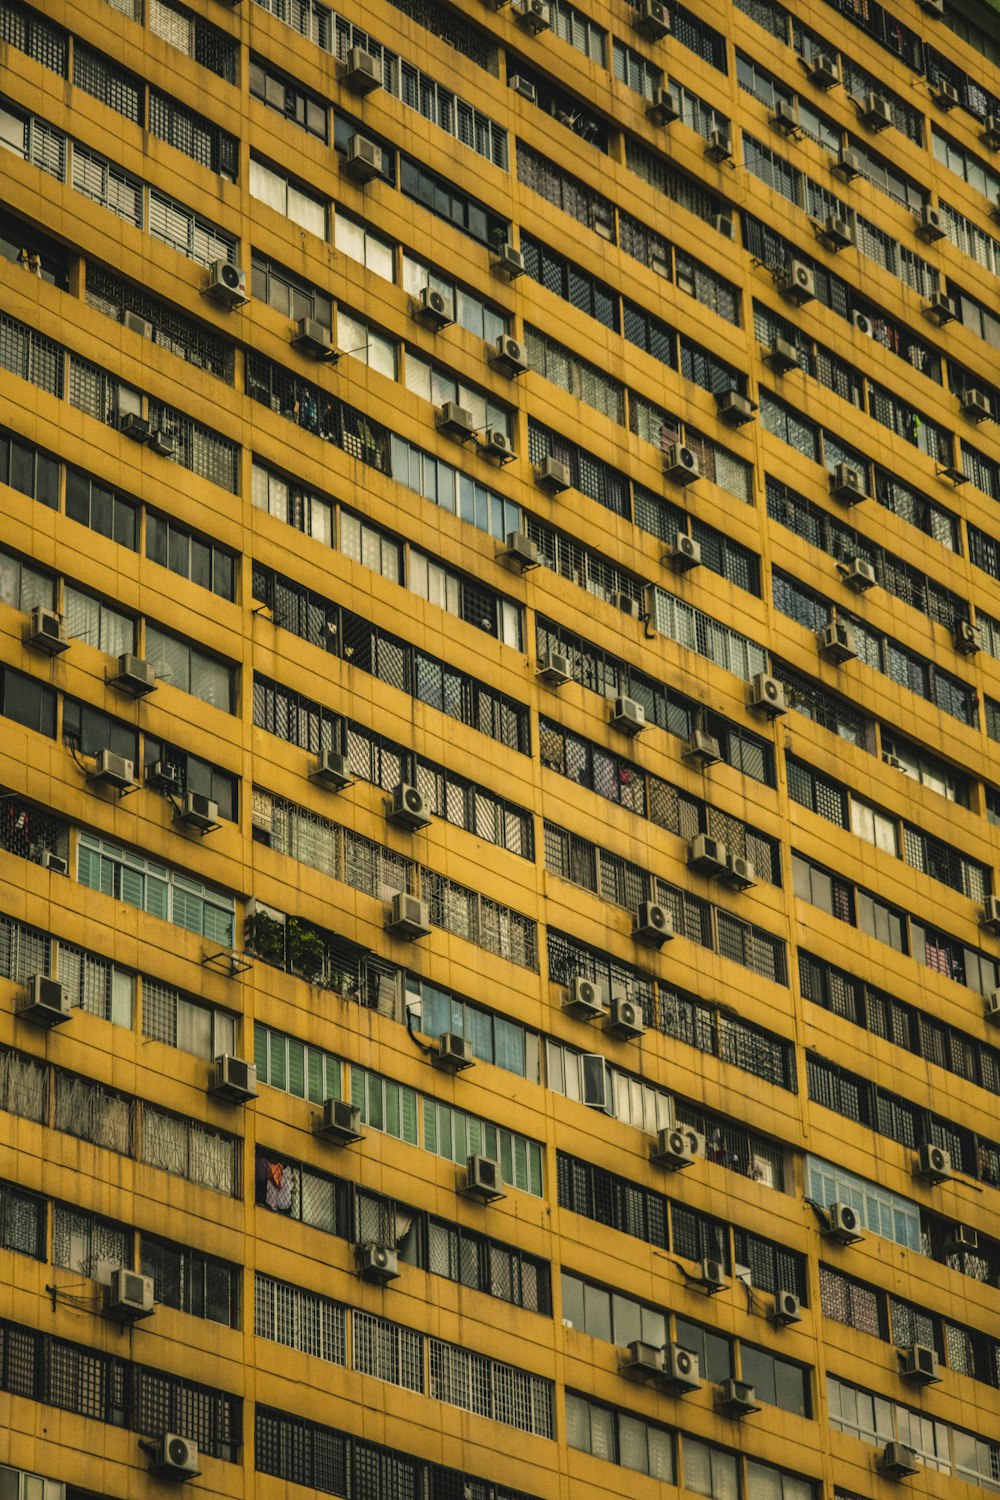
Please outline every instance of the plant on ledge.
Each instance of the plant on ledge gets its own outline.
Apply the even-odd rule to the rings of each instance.
[[[306,923],[294,918],[288,921],[288,957],[291,968],[309,981],[316,981],[322,976],[325,963],[325,945],[320,935]]]

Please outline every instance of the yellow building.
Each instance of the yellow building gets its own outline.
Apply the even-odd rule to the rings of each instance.
[[[516,1],[372,0],[335,13],[319,0],[0,0],[0,1500],[138,1500],[177,1492],[239,1500],[589,1500],[704,1495],[719,1500],[876,1500],[1000,1491],[1000,895],[994,895],[1000,804],[1000,379],[1000,19],[979,0]]]

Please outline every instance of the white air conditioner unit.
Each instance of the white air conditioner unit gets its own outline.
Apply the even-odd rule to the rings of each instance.
[[[363,96],[383,86],[383,72],[381,60],[360,46],[353,46],[349,50],[339,79],[350,91]]]
[[[476,1063],[471,1041],[448,1031],[440,1035],[437,1040],[437,1050],[431,1056],[432,1065],[440,1069],[454,1074],[472,1067]]]
[[[397,1250],[378,1243],[370,1242],[356,1245],[355,1253],[359,1276],[364,1280],[384,1285],[400,1277]]]
[[[114,753],[108,749],[103,749],[96,754],[94,770],[88,773],[88,783],[109,786],[122,791],[130,789],[135,784],[134,769],[134,762],[130,759]]]
[[[630,736],[635,736],[643,731],[647,724],[645,710],[642,704],[626,696],[620,696],[614,700],[609,721],[612,727]]]
[[[849,622],[838,619],[834,619],[820,630],[817,637],[820,654],[830,661],[839,665],[858,657],[854,628]]]
[[[891,106],[888,100],[876,92],[868,92],[859,111],[861,121],[871,132],[878,133],[893,125],[893,115]]]
[[[728,130],[720,127],[714,127],[710,132],[706,142],[705,155],[711,160],[719,164],[731,160],[733,153],[732,139]]]
[[[1000,935],[1000,897],[993,895],[985,897],[984,905],[979,919],[981,927],[992,935]]]
[[[837,215],[829,215],[825,221],[821,232],[821,236],[825,244],[836,252],[850,247],[854,242],[854,237],[850,222]]]
[[[992,409],[988,395],[980,389],[970,388],[962,392],[960,398],[960,413],[969,420],[977,424],[992,418]]]
[[[638,620],[642,617],[642,605],[639,600],[629,593],[622,591],[612,591],[609,596],[609,604],[615,609],[627,614],[630,618]]]
[[[662,1347],[640,1340],[634,1340],[628,1344],[626,1357],[618,1365],[619,1373],[630,1379],[640,1381],[660,1381],[664,1373],[664,1351]]]
[[[980,134],[980,140],[992,151],[1000,150],[1000,115],[991,114],[986,117],[984,128]]]
[[[126,310],[122,319],[124,326],[131,331],[148,340],[152,340],[154,332],[153,323],[132,311]]]
[[[19,1018],[39,1026],[48,1027],[64,1023],[70,1018],[71,1010],[69,990],[59,980],[42,974],[35,974],[28,979],[23,989],[15,1000],[15,1012]]]
[[[496,427],[488,427],[483,435],[482,450],[487,456],[503,464],[513,461],[516,457],[511,439],[508,433],[504,428]]]
[[[508,85],[512,90],[531,104],[537,104],[537,90],[535,84],[529,79],[519,74],[513,74],[508,81]]]
[[[663,469],[665,477],[674,483],[685,486],[699,479],[700,475],[700,467],[698,459],[693,450],[676,441],[665,448]]]
[[[432,821],[432,813],[428,801],[420,790],[413,783],[398,783],[393,791],[391,801],[387,806],[386,815],[388,820],[397,826],[413,832],[428,827]]]
[[[164,793],[175,795],[180,795],[182,787],[180,769],[176,763],[166,760],[158,760],[147,765],[145,769],[145,778],[147,786]]]
[[[760,1411],[761,1407],[756,1401],[754,1386],[731,1377],[722,1382],[719,1388],[715,1404],[717,1409],[732,1417],[739,1419]]]
[[[979,1240],[977,1231],[961,1223],[954,1223],[948,1229],[944,1245],[946,1254],[973,1254],[979,1251]]]
[[[68,875],[69,871],[68,860],[64,857],[48,849],[43,849],[37,859],[39,865],[53,873],[61,875]]]
[[[918,1344],[913,1344],[900,1351],[900,1373],[903,1378],[915,1384],[925,1385],[941,1381],[937,1354],[932,1348]]]
[[[162,456],[174,456],[176,449],[176,440],[173,433],[164,429],[151,429],[148,438],[148,445],[151,450]]]
[[[512,12],[518,24],[531,35],[537,36],[551,27],[551,14],[548,0],[514,0]]]
[[[670,33],[670,23],[662,0],[639,0],[632,13],[633,26],[648,40],[659,41]]]
[[[248,303],[246,272],[222,258],[212,263],[209,272],[209,279],[204,294],[221,305],[231,309]]]
[[[554,496],[572,488],[572,473],[568,463],[548,455],[535,467],[535,480],[538,485]]]
[[[846,182],[852,181],[863,174],[864,161],[861,155],[854,147],[842,147],[832,162],[831,169],[834,174]]]
[[[207,1091],[213,1096],[230,1103],[245,1104],[257,1097],[257,1072],[254,1064],[229,1054],[222,1054],[214,1059]]]
[[[722,758],[720,744],[717,738],[701,729],[695,729],[685,743],[680,755],[685,762],[695,765],[704,770],[709,766],[720,762]]]
[[[995,989],[984,998],[984,1016],[986,1021],[994,1025],[1000,1025],[1000,989]]]
[[[572,665],[569,657],[556,651],[551,650],[544,653],[539,657],[536,671],[539,679],[558,689],[573,679]]]
[[[960,97],[957,89],[950,81],[940,78],[931,87],[931,98],[933,103],[944,111],[950,111],[959,105]]]
[[[968,620],[957,620],[953,628],[953,644],[955,649],[959,654],[971,656],[976,654],[982,647],[982,634],[979,626]]]
[[[454,313],[451,299],[439,290],[426,284],[420,291],[413,305],[413,317],[437,333],[454,322]]]
[[[123,435],[140,444],[147,442],[150,436],[150,424],[148,419],[143,417],[139,412],[127,411],[119,415],[118,428]]]
[[[715,877],[725,872],[728,857],[728,851],[725,844],[704,833],[700,833],[689,840],[687,847],[687,865],[700,873]]]
[[[727,1289],[729,1285],[723,1263],[713,1258],[702,1258],[694,1281],[712,1295]]]
[[[672,538],[667,552],[662,556],[661,561],[670,566],[674,572],[683,573],[701,565],[701,552],[699,543],[685,532],[676,532]]]
[[[166,1432],[153,1444],[150,1455],[149,1472],[155,1476],[180,1480],[188,1480],[199,1476],[202,1472],[198,1466],[199,1452],[195,1442],[176,1434]]]
[[[486,1204],[505,1197],[499,1163],[492,1158],[479,1154],[472,1154],[467,1159],[465,1181],[460,1190],[464,1195]]]
[[[130,653],[124,653],[117,658],[115,670],[108,677],[109,684],[121,691],[137,698],[152,692],[156,688],[157,674],[152,664]]]
[[[757,673],[752,680],[749,704],[751,710],[769,718],[774,718],[787,712],[787,706],[784,685],[775,677],[767,673]]]
[[[753,420],[757,409],[756,404],[738,390],[732,389],[727,391],[716,393],[715,399],[718,416],[730,426],[739,427]]]
[[[313,1130],[315,1135],[339,1145],[345,1145],[357,1142],[363,1139],[360,1125],[361,1109],[344,1101],[331,1098],[324,1102],[321,1115],[314,1117]]]
[[[877,1470],[887,1477],[897,1480],[919,1473],[920,1464],[916,1451],[902,1443],[893,1441],[886,1444],[876,1462]]]
[[[871,338],[874,337],[874,328],[872,319],[868,314],[858,310],[853,310],[851,317],[853,327],[867,337]]]
[[[312,359],[320,361],[329,360],[335,356],[330,329],[314,318],[302,317],[297,321],[296,330],[292,338],[293,346]]]
[[[954,1177],[950,1152],[947,1149],[936,1144],[924,1142],[920,1147],[913,1174],[922,1180],[935,1184],[950,1180]]]
[[[793,258],[784,273],[778,277],[776,284],[778,292],[788,301],[797,306],[802,306],[816,298],[814,271],[804,262]]]
[[[525,346],[509,335],[500,334],[492,345],[488,345],[488,361],[492,367],[514,379],[528,370],[528,355]]]
[[[663,1353],[663,1369],[662,1382],[681,1394],[698,1390],[702,1385],[698,1355],[674,1342],[665,1346]]]
[[[174,820],[203,834],[216,829],[220,826],[218,802],[200,793],[190,791],[186,791],[182,794],[179,807],[175,811]]]
[[[837,464],[829,477],[830,492],[833,497],[848,505],[859,503],[867,498],[865,476],[863,472],[843,462]]]
[[[877,579],[873,565],[865,558],[856,556],[838,565],[845,584],[856,593],[863,593],[876,585]]]
[[[770,117],[769,123],[786,136],[794,135],[800,129],[797,103],[794,98],[789,100],[778,98],[775,104],[775,111]]]
[[[497,247],[491,263],[491,268],[493,272],[508,281],[512,281],[527,273],[523,253],[507,241],[503,241]]]
[[[812,82],[825,91],[829,90],[839,84],[841,80],[840,66],[835,56],[824,54],[815,54],[807,67],[809,75]]]
[[[469,410],[460,406],[457,402],[447,401],[438,409],[436,420],[437,430],[459,442],[465,442],[474,437],[476,429],[474,416]]]
[[[661,1127],[649,1149],[650,1162],[671,1170],[680,1170],[691,1166],[698,1157],[704,1156],[705,1141],[703,1136],[686,1126]]]
[[[775,1292],[772,1319],[776,1326],[782,1327],[791,1325],[801,1321],[801,1302],[799,1296],[794,1292],[783,1289],[779,1289]]]
[[[68,648],[69,642],[63,618],[58,612],[36,603],[31,610],[29,620],[23,635],[23,641],[25,645],[46,655],[53,656],[60,654]]]
[[[934,243],[946,237],[946,232],[944,228],[939,210],[928,204],[922,206],[916,228],[916,235],[927,243]]]
[[[651,102],[647,107],[647,115],[653,123],[662,126],[666,126],[681,116],[673,94],[669,88],[659,87],[654,90]]]
[[[309,773],[309,779],[329,790],[338,792],[352,785],[355,779],[352,773],[348,755],[324,747],[319,753],[315,766]]]
[[[571,980],[568,989],[568,996],[562,1005],[565,1011],[584,1020],[589,1021],[606,1013],[602,987],[595,980],[583,975],[574,975]]]
[[[123,1324],[133,1323],[154,1314],[154,1287],[152,1278],[134,1272],[123,1267],[117,1267],[112,1271],[110,1283],[106,1290],[103,1311],[104,1317]]]
[[[939,326],[943,326],[957,319],[957,315],[954,304],[948,295],[941,293],[934,293],[923,307],[924,315]]]
[[[645,901],[640,904],[633,926],[632,935],[636,940],[658,947],[674,937],[672,918],[668,908],[651,901]]]
[[[530,536],[520,532],[511,532],[507,536],[505,545],[498,554],[501,559],[519,569],[522,573],[539,566],[541,560],[538,546]]]
[[[626,997],[614,996],[611,1000],[609,1011],[603,1025],[603,1030],[613,1036],[623,1040],[632,1040],[640,1038],[644,1034],[645,1028],[641,1004],[637,1001]]]
[[[783,374],[793,369],[800,368],[801,364],[799,352],[794,343],[780,336],[775,336],[767,347],[764,358],[774,371],[779,374]]]
[[[731,889],[741,892],[751,889],[757,884],[757,876],[755,868],[751,861],[745,857],[729,853],[725,868],[720,877],[722,883]]]
[[[828,1206],[826,1213],[826,1222],[824,1231],[827,1237],[845,1245],[856,1243],[864,1238],[858,1213],[851,1205],[841,1202],[836,1202]]]
[[[350,136],[342,166],[343,173],[362,186],[384,174],[384,152],[379,144],[356,132]]]
[[[429,908],[427,903],[406,892],[397,892],[392,899],[388,916],[385,924],[386,930],[396,936],[414,942],[431,934],[432,929],[429,916]]]

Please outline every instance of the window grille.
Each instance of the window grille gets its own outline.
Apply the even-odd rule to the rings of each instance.
[[[0,4],[0,40],[26,54],[34,60],[64,78],[68,77],[68,35],[59,27],[18,0],[3,0]]]
[[[46,1235],[47,1209],[45,1201],[8,1183],[0,1183],[0,1248],[44,1261],[46,1254]]]
[[[126,118],[138,124],[144,123],[144,86],[136,77],[78,39],[74,46],[73,80],[74,84]]]
[[[223,230],[152,186],[149,190],[149,234],[207,268],[219,259],[236,265],[237,255],[237,240]]]
[[[258,1272],[255,1277],[254,1330],[256,1336],[280,1343],[299,1351],[341,1365],[346,1364],[346,1313],[344,1307],[328,1298],[301,1289]]]
[[[0,1108],[18,1116],[46,1124],[49,1068],[21,1054],[6,1049],[0,1052]]]
[[[130,1270],[134,1264],[132,1232],[97,1216],[59,1203],[53,1206],[53,1264],[89,1278],[97,1278],[98,1274],[108,1268],[124,1267]]]
[[[5,314],[0,313],[0,367],[59,398],[64,395],[64,351],[60,345]]]

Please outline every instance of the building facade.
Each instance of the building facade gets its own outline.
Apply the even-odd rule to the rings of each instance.
[[[590,1500],[699,1494],[719,1500],[866,1500],[1000,1491],[1000,895],[994,884],[1000,816],[1000,379],[1000,19],[976,0],[737,0],[510,0],[370,0],[335,12],[317,0],[0,0],[0,1498],[122,1500],[187,1491],[230,1500]]]

